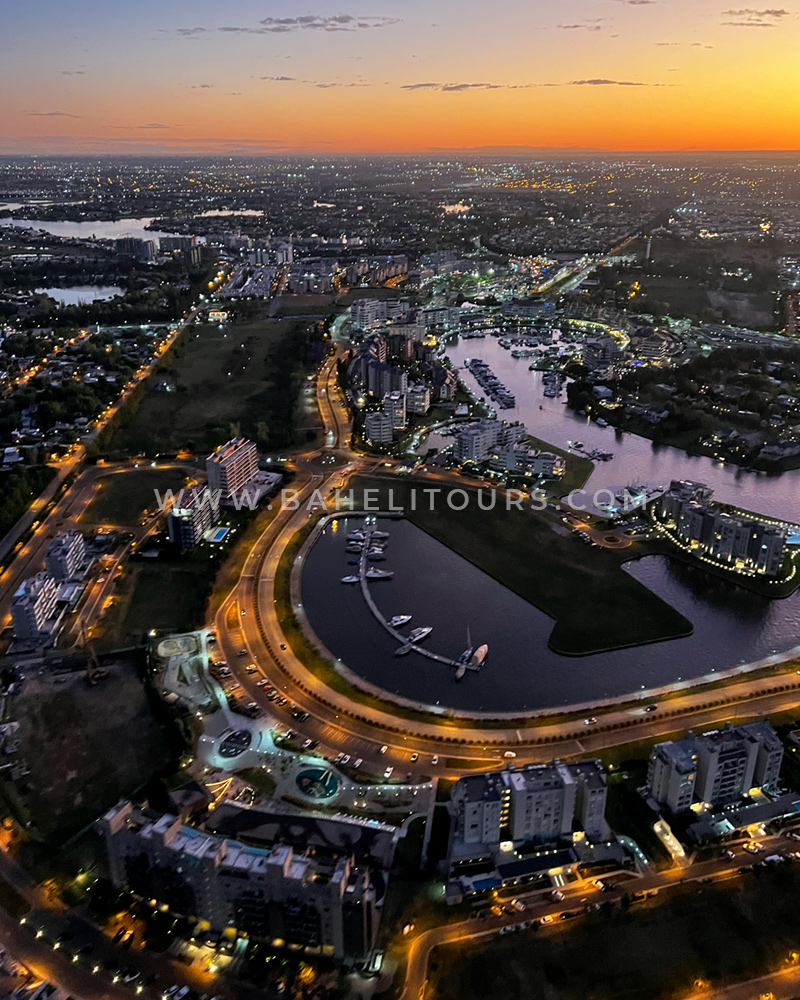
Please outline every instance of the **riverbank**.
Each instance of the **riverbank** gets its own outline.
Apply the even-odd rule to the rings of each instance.
[[[619,552],[587,548],[560,524],[532,510],[507,509],[501,499],[492,511],[479,510],[477,499],[480,490],[453,482],[453,488],[465,491],[470,501],[463,511],[452,511],[443,499],[432,511],[422,490],[434,488],[429,481],[421,480],[358,476],[351,481],[356,506],[362,506],[364,490],[377,490],[378,506],[388,510],[390,488],[394,506],[405,508],[408,520],[555,620],[548,644],[553,651],[566,656],[580,656],[683,637],[692,633],[692,623],[621,569],[623,563],[651,552],[644,542]],[[411,510],[411,492],[414,487],[422,500]],[[438,487],[443,494],[448,488]]]

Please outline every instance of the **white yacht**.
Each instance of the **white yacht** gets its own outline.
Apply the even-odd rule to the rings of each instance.
[[[347,584],[354,584],[359,582],[359,577],[356,575],[349,575],[341,578],[341,582]]]
[[[396,628],[400,627],[408,623],[412,619],[412,615],[397,615],[389,619],[388,623],[391,627]]]
[[[366,572],[367,579],[374,580],[386,580],[390,579],[394,576],[394,572],[371,567]]]
[[[412,630],[409,634],[408,638],[411,643],[416,643],[427,637],[432,631],[432,627],[419,627]]]

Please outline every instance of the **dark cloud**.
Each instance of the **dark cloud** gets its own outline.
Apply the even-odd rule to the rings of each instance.
[[[578,80],[572,81],[567,85],[572,86],[616,86],[631,87],[658,86],[658,84],[652,85],[634,81],[623,81],[601,78],[594,78],[592,79]]]
[[[56,118],[60,117],[77,119],[83,116],[71,114],[60,111],[50,111],[48,112],[29,112],[29,116]]]
[[[176,33],[185,37],[190,37],[205,33],[208,29],[201,27],[195,27],[193,28],[180,28],[176,29]]]
[[[780,20],[790,15],[788,10],[781,8],[759,9],[743,8],[741,9],[730,9],[722,12],[722,16],[732,18],[734,20],[723,21],[721,26],[766,28],[775,27]]]
[[[263,76],[259,78],[264,81],[277,82],[293,82],[297,79],[295,77],[287,76]]]
[[[462,92],[470,90],[512,90],[557,87],[588,86],[613,86],[632,87],[665,86],[658,83],[652,84],[636,81],[623,81],[600,78],[559,82],[547,82],[520,84],[499,84],[482,82],[472,83],[442,83],[426,82],[414,83],[401,86],[402,90],[410,91],[423,90],[434,90],[442,92]]]
[[[225,33],[242,34],[262,34],[275,33],[282,34],[306,30],[314,30],[328,32],[350,32],[367,29],[380,28],[399,23],[399,18],[384,16],[358,16],[346,14],[336,15],[303,15],[292,17],[269,17],[262,19],[255,27],[229,25],[218,27],[217,31]],[[209,29],[179,29],[179,33],[189,35]]]
[[[602,30],[601,24],[594,22],[596,23],[582,23],[560,24],[556,27],[561,30],[575,30],[598,31]]]

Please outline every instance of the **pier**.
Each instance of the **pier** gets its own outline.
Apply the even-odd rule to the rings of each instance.
[[[359,576],[361,591],[367,605],[376,619],[387,632],[397,641],[399,646],[410,646],[410,650],[427,658],[456,669],[464,665],[467,670],[477,673],[480,669],[479,665],[468,662],[464,664],[456,660],[436,654],[420,645],[411,643],[397,629],[390,625],[378,608],[371,594],[366,573],[369,567],[367,557],[374,528],[365,527],[364,532],[365,537],[359,561]]]

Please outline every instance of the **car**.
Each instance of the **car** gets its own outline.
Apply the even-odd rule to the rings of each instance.
[[[763,849],[763,845],[756,841],[751,841],[744,844],[743,849],[748,853],[752,854],[756,854]]]
[[[280,649],[283,651],[284,651],[288,648],[287,647],[285,643],[281,643],[280,645]]]
[[[357,758],[353,763],[353,768],[359,768],[363,762],[363,758]]]
[[[656,704],[651,704],[645,707],[645,712],[650,713],[656,711],[658,707]]]
[[[419,759],[419,754],[415,751],[411,756],[410,760],[412,761],[410,762],[415,762]]]
[[[346,765],[349,763],[350,759],[350,755],[346,754],[342,757],[341,763],[342,765]]]
[[[251,662],[246,668],[247,674],[251,675],[257,673],[257,668],[255,664]]]
[[[553,922],[554,919],[552,915],[547,914],[542,916],[539,920],[540,925],[545,925]]]
[[[434,754],[431,759],[431,765],[437,765],[439,762],[439,756],[440,755]]]
[[[343,752],[339,752],[335,758],[334,763],[338,764],[342,762],[344,757],[345,756]]]
[[[303,742],[302,747],[305,750],[310,749],[313,742],[313,740],[309,738]]]
[[[501,928],[499,932],[500,935],[505,935],[513,932],[516,929],[511,925],[506,925]]]
[[[516,753],[512,751],[508,750],[503,753],[503,757],[507,759],[516,758]]]
[[[518,912],[523,912],[527,909],[525,903],[518,899],[515,898],[511,900],[511,907]]]
[[[751,872],[753,869],[752,864],[747,866],[742,866],[737,869],[739,874],[743,874]]]
[[[560,914],[559,919],[562,920],[567,920],[572,918],[578,915],[577,911],[565,911]]]
[[[390,778],[394,770],[392,766],[388,766],[390,767],[387,767],[384,773],[384,778],[386,779]]]
[[[385,754],[388,750],[388,745],[383,745],[380,749],[380,754]]]
[[[240,657],[244,657],[248,655],[247,651],[246,649],[242,649],[237,652],[237,656]]]
[[[265,688],[269,683],[267,679],[266,678],[262,678],[257,682],[257,686],[261,688]]]
[[[246,610],[244,609],[241,610],[241,615],[244,616],[246,615]]]
[[[499,905],[495,904],[489,909],[493,916],[499,917],[503,915],[503,908]]]
[[[563,901],[565,898],[565,894],[561,891],[557,889],[553,889],[549,894],[550,898],[555,901]]]
[[[588,717],[583,720],[583,724],[586,726],[590,726],[596,724],[598,720],[596,717]]]

